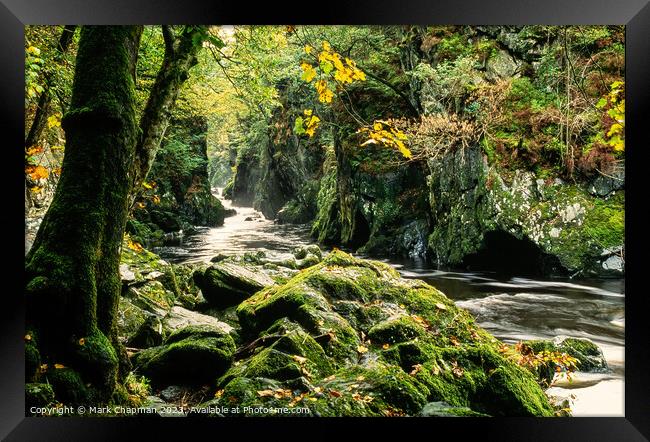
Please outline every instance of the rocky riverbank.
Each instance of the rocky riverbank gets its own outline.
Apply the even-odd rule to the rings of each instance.
[[[125,242],[121,269],[123,287],[118,316],[119,337],[126,347],[136,376],[144,376],[153,389],[142,403],[161,408],[170,403],[196,413],[240,406],[243,414],[274,414],[274,409],[304,407],[311,416],[447,416],[545,416],[563,413],[561,404],[552,405],[543,388],[564,365],[525,366],[520,355],[482,329],[468,312],[458,307],[440,291],[422,281],[402,279],[394,269],[380,262],[358,259],[336,249],[324,258],[317,246],[297,248],[294,259],[279,261],[267,260],[262,253],[215,257],[213,264],[171,265],[146,250],[133,249]],[[534,354],[565,353],[582,362],[584,371],[608,369],[597,347],[585,340],[557,342],[530,342],[525,347]],[[50,384],[55,399],[65,404],[85,403],[85,396],[59,398],[56,392],[68,387],[47,371],[31,378],[29,404],[52,401],[35,394]]]

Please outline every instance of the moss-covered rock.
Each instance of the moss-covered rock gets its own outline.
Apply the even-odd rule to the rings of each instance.
[[[211,383],[229,367],[235,349],[235,345],[232,337],[220,329],[208,326],[188,326],[173,333],[169,336],[163,345],[144,350],[133,355],[132,362],[135,370],[151,379],[153,385],[158,386],[176,384],[199,385]]]
[[[84,383],[80,375],[75,370],[65,367],[51,366],[51,363],[42,375],[41,380],[49,384],[54,392],[56,400],[66,405],[74,406],[84,404],[88,404],[92,398],[92,391]]]
[[[431,208],[435,223],[429,238],[429,247],[436,253],[437,261],[449,265],[470,264],[476,262],[483,268],[500,264],[505,268],[519,268],[524,261],[520,257],[527,249],[526,261],[531,264],[519,271],[549,273],[565,272],[602,275],[621,275],[624,271],[621,264],[605,263],[612,253],[607,251],[624,245],[624,211],[625,191],[620,190],[604,198],[591,195],[584,185],[554,180],[537,179],[531,171],[517,170],[509,174],[490,164],[476,145],[467,149],[457,149],[429,162],[431,172],[430,189]],[[522,247],[522,252],[515,254],[519,262],[500,253],[499,249],[507,239],[511,245]]]
[[[499,342],[475,324],[469,313],[457,307],[439,291],[421,281],[403,279],[387,264],[357,259],[336,249],[320,263],[300,272],[284,284],[266,288],[237,306],[237,313],[246,345],[237,353],[235,365],[217,382],[224,396],[234,397],[233,403],[252,406],[279,405],[300,402],[309,408],[311,415],[332,416],[416,415],[429,402],[443,402],[459,410],[457,414],[482,415],[548,416],[552,414],[552,409],[544,393],[531,373],[512,362],[499,352]],[[267,393],[264,379],[273,379],[275,389],[288,389],[289,393]],[[244,393],[245,386],[259,388],[257,397],[251,392]]]
[[[584,372],[605,372],[609,370],[608,365],[602,351],[596,344],[589,340],[584,338],[560,337],[553,340],[543,340],[525,341],[524,343],[532,349],[534,353],[539,353],[543,351],[558,353],[565,353],[578,360],[577,370]],[[555,372],[556,365],[551,362],[541,369],[540,375],[546,379],[551,380]]]
[[[194,278],[196,285],[200,288],[204,298],[211,304],[217,307],[224,308],[238,304],[254,293],[268,286],[275,284],[274,281],[263,273],[255,273],[242,266],[227,262],[220,262],[212,265],[202,272],[197,270],[194,274]]]

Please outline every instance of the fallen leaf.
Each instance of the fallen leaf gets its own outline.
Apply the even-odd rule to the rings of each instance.
[[[363,376],[359,376],[355,379],[358,381],[364,381],[365,379],[365,377]]]
[[[368,350],[368,348],[362,345],[360,345],[357,347],[357,351],[361,354],[366,353]]]
[[[85,338],[80,338],[78,342],[79,345],[81,346],[85,345]]]
[[[413,369],[410,373],[410,375],[416,375],[418,372],[422,370],[422,365],[420,364],[416,364],[412,366],[413,368]]]
[[[386,344],[383,344],[382,349],[386,350],[389,349],[390,345],[388,343],[384,343]]]
[[[447,308],[444,304],[440,303],[436,303],[435,305],[438,309],[443,310],[447,310]]]
[[[24,340],[27,341],[31,341],[32,338],[31,335],[27,334],[26,336],[25,334]]]
[[[274,394],[273,390],[261,390],[256,393],[261,397],[266,397],[273,396]]]
[[[328,382],[334,380],[336,376],[334,375],[332,375],[324,379],[325,382]]]
[[[454,336],[450,336],[450,342],[455,346],[459,346],[461,345],[458,339]]]
[[[214,396],[215,398],[219,398],[223,396],[224,390],[222,389],[218,390],[217,390]]]
[[[301,356],[295,355],[293,355],[292,358],[297,362],[302,365],[303,364],[307,361],[307,358]]]
[[[342,393],[339,392],[335,390],[330,390],[329,393],[332,396],[337,398],[342,396]]]
[[[55,369],[62,369],[66,367],[62,364],[61,364],[55,363],[57,364],[54,364]]]

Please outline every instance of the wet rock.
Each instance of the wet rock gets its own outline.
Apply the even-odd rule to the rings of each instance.
[[[588,191],[593,195],[602,197],[606,197],[611,195],[617,191],[623,190],[625,186],[625,168],[623,164],[613,170],[610,174],[604,175],[600,174],[592,180],[588,187]]]
[[[296,267],[299,269],[304,269],[312,266],[318,264],[321,260],[318,256],[311,253],[308,253],[303,259],[299,259],[295,261],[296,263]]]
[[[228,255],[221,253],[220,253],[209,260],[214,263],[223,261],[229,257]]]
[[[302,245],[297,247],[293,249],[292,253],[297,260],[303,259],[309,254],[315,255],[318,259],[322,259],[322,252],[319,246],[314,244],[309,245]]]
[[[602,263],[602,267],[605,271],[609,271],[617,273],[623,273],[624,267],[624,260],[620,256],[614,255],[609,257]]]
[[[255,218],[249,216],[245,218],[244,221],[253,221],[254,219]]]
[[[226,262],[221,262],[214,264],[203,272],[199,271],[194,273],[194,279],[207,302],[216,307],[229,307],[240,303],[254,293],[265,287],[275,284],[273,280],[263,273],[254,272],[242,266]]]
[[[176,385],[172,385],[164,389],[160,392],[160,398],[168,402],[174,402],[180,399],[182,395],[185,391],[182,387]]]

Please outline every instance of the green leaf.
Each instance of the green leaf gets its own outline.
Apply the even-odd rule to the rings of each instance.
[[[328,74],[332,71],[334,67],[331,62],[325,60],[320,63],[320,67],[322,71],[326,74]]]
[[[602,98],[597,102],[596,107],[600,109],[601,108],[602,108],[607,104],[607,100],[604,98]]]
[[[303,118],[300,116],[296,118],[294,125],[293,131],[295,135],[300,135],[305,133],[304,122]]]

